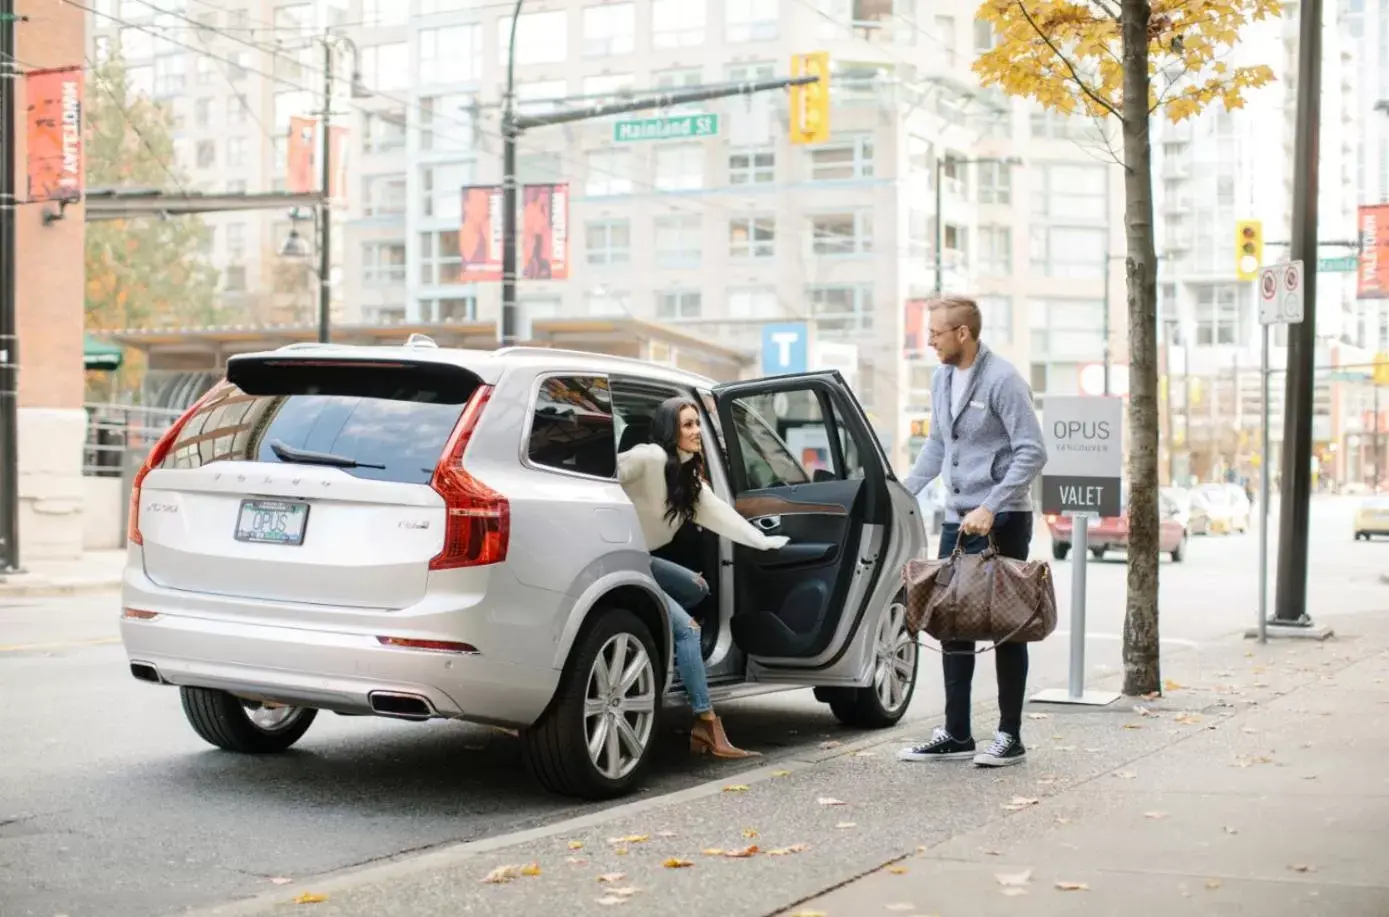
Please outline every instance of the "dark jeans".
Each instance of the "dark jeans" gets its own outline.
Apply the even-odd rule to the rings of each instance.
[[[942,651],[961,653],[942,655],[946,701],[946,730],[953,737],[962,741],[971,738],[971,691],[976,659],[972,652],[976,647],[972,641],[947,641],[942,644]],[[994,650],[1000,710],[999,731],[1020,737],[1022,713],[1025,697],[1029,657],[1027,643],[1004,643]],[[1004,512],[995,517],[993,531],[995,545],[1002,556],[1023,560],[1028,558],[1034,518],[1030,512]],[[954,550],[959,534],[959,523],[945,522],[940,536],[939,557],[945,558]],[[967,535],[964,544],[964,552],[972,554],[982,552],[988,545],[987,536]]]

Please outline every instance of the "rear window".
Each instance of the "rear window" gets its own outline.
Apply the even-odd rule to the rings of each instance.
[[[257,361],[251,365],[233,363],[229,382],[183,426],[161,468],[197,468],[217,461],[285,463],[272,447],[273,442],[293,450],[325,453],[380,467],[349,467],[341,470],[360,478],[403,483],[427,484],[467,401],[480,382],[462,368],[389,363],[358,363],[339,365],[305,361]]]

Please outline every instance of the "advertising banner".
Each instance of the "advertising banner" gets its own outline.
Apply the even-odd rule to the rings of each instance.
[[[1359,235],[1361,247],[1357,273],[1357,296],[1361,299],[1389,299],[1389,204],[1359,206]]]
[[[81,68],[68,68],[30,71],[25,76],[27,103],[27,200],[32,202],[78,200],[83,196],[84,166],[82,99],[83,95],[83,73]]]
[[[317,133],[317,123],[315,119],[294,115],[290,120],[287,153],[287,190],[292,193],[311,193],[317,188],[314,172],[315,153]]]
[[[462,187],[462,210],[459,237],[461,264],[461,279],[465,282],[500,281],[501,275],[502,188],[499,184]]]
[[[906,300],[904,319],[904,359],[920,359],[927,355],[930,345],[928,300],[924,298],[915,298]]]
[[[344,126],[329,126],[330,154],[330,197],[333,201],[345,203],[347,199],[348,137],[348,128]]]
[[[568,184],[533,184],[522,188],[522,228],[517,260],[522,264],[521,276],[526,279],[539,280],[562,280],[568,278],[569,270],[567,228],[568,224]]]

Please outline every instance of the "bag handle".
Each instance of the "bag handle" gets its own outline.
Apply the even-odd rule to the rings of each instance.
[[[967,536],[963,532],[957,535],[955,544],[950,555],[950,560],[953,561],[965,555],[963,544]],[[986,535],[988,543],[986,548],[981,554],[981,556],[989,557],[998,555],[998,548],[995,539],[994,533],[991,528]]]

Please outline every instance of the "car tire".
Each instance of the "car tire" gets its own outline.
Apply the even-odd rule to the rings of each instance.
[[[1065,543],[1054,543],[1052,547],[1053,558],[1059,561],[1065,561],[1070,551],[1070,545]]]
[[[845,726],[863,729],[884,729],[896,725],[905,714],[913,698],[919,670],[920,648],[916,638],[906,630],[906,593],[901,590],[894,598],[879,625],[879,632],[875,638],[874,680],[872,685],[860,688],[817,688],[814,693],[817,699],[828,704],[834,716]]]
[[[614,609],[602,613],[584,633],[571,652],[554,699],[535,725],[521,733],[524,760],[539,783],[553,793],[589,800],[610,799],[634,790],[645,779],[656,738],[665,669],[657,667],[658,654],[650,631],[630,610]],[[615,656],[619,648],[627,661],[634,645],[645,655],[645,667],[631,688],[645,687],[651,695],[649,717],[636,710],[636,725],[627,719],[628,709],[615,714],[605,708],[595,715],[604,719],[593,727],[604,735],[616,728],[618,750],[617,773],[604,773],[589,750],[589,718],[586,714],[590,692],[602,689],[597,669],[601,664],[606,679],[609,666],[620,661]],[[623,734],[615,719],[620,715],[643,746],[635,762],[624,762]],[[608,758],[610,746],[604,738],[599,755]]]
[[[247,709],[246,702],[225,691],[200,687],[184,686],[180,688],[181,702],[186,718],[197,734],[211,745],[227,751],[250,754],[268,754],[286,751],[300,739],[312,724],[318,712],[315,708],[293,707]],[[254,718],[260,710],[266,713],[281,710],[289,712],[272,717],[273,725],[260,722]]]
[[[1099,560],[1103,559],[1108,549],[1101,547],[1097,548],[1092,548],[1091,553],[1094,559]]]
[[[1187,535],[1183,534],[1177,545],[1170,554],[1171,560],[1175,563],[1180,563],[1184,561],[1187,547]]]

